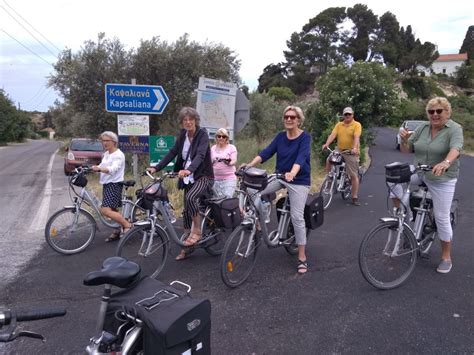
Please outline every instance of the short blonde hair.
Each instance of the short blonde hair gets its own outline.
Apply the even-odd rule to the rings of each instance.
[[[214,137],[216,138],[214,139],[217,139],[217,135],[219,135],[226,136],[228,140],[230,138],[229,134],[227,130],[228,129],[223,128],[219,128],[216,132]]]
[[[305,118],[304,114],[301,108],[297,106],[289,105],[283,110],[283,114],[282,119],[284,122],[284,117],[287,112],[291,110],[295,112],[299,120],[299,124],[300,126],[303,125]]]
[[[448,117],[451,117],[452,110],[450,102],[445,98],[443,97],[436,97],[429,100],[426,106],[426,111],[429,119],[429,116],[427,110],[432,109],[437,106],[441,106],[442,108],[448,112]]]

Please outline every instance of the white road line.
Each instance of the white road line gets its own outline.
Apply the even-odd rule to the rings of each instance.
[[[58,148],[52,155],[50,159],[49,164],[47,169],[46,182],[44,190],[44,195],[39,208],[29,228],[29,233],[33,233],[44,229],[48,218],[49,208],[52,192],[51,176],[53,161],[54,163],[54,158],[59,150]]]

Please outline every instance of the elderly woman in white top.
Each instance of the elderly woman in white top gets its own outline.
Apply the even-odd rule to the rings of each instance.
[[[96,166],[92,166],[93,171],[100,172],[100,182],[103,186],[103,199],[101,209],[101,213],[105,216],[119,223],[122,227],[124,234],[131,228],[131,223],[124,218],[118,211],[118,208],[121,207],[122,192],[125,168],[125,157],[123,153],[118,147],[118,138],[116,134],[109,131],[105,131],[100,136],[105,152],[100,164]],[[106,240],[106,242],[114,241],[119,239],[121,233],[113,232]]]

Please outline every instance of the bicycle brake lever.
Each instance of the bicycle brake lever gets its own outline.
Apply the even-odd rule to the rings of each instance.
[[[17,333],[12,333],[8,341],[11,341],[17,338],[22,337],[26,337],[38,339],[42,340],[44,343],[45,339],[44,336],[43,336],[40,334],[35,332],[29,331],[23,330],[25,331],[20,331]]]

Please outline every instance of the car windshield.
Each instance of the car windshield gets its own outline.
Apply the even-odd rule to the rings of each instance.
[[[98,151],[102,152],[104,150],[101,142],[97,140],[89,140],[91,141],[83,140],[75,140],[77,141],[72,141],[71,144],[70,149],[74,151]]]
[[[406,126],[405,128],[410,131],[413,131],[424,122],[422,121],[408,121],[406,122]]]

